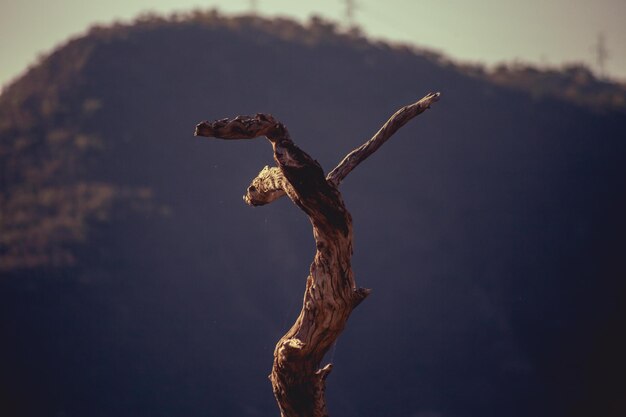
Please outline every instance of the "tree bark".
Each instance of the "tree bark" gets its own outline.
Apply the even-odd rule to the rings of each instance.
[[[306,213],[312,224],[316,247],[316,253],[307,279],[302,309],[294,324],[278,342],[274,352],[274,360],[270,378],[282,417],[323,417],[328,415],[325,399],[325,381],[332,368],[332,363],[320,368],[323,357],[342,332],[353,309],[369,295],[370,289],[357,288],[351,267],[352,245],[352,220],[338,189],[339,183],[360,163],[375,151],[408,121],[429,108],[431,104],[439,99],[439,93],[433,93],[395,113],[370,140],[349,154],[326,177],[318,162],[294,144],[285,126],[270,115],[260,114],[200,123],[196,127],[195,135],[233,140],[265,136],[273,146],[276,167],[264,167],[248,188],[244,197],[245,203],[254,206],[267,204],[285,195]]]

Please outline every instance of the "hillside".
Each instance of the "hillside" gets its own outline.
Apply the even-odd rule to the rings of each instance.
[[[335,364],[328,391],[330,414],[340,416],[621,416],[624,412],[624,343],[618,336],[624,323],[626,141],[625,87],[596,79],[582,68],[557,71],[510,67],[491,72],[469,68],[432,53],[341,33],[331,24],[316,18],[304,26],[288,20],[221,16],[214,11],[167,18],[144,17],[131,24],[96,28],[55,50],[0,95],[0,297],[4,363],[0,370],[1,414],[20,416],[58,415],[141,416],[249,416],[277,414],[267,376],[274,344],[295,318],[314,248],[307,219],[286,200],[251,210],[240,199],[255,174],[272,160],[269,146],[261,140],[231,144],[192,137],[197,121],[258,112],[272,113],[289,127],[294,141],[328,168],[374,133],[392,112],[431,91],[443,92],[437,107],[412,122],[346,180],[341,189],[354,219],[356,280],[375,292],[356,311],[331,357]]]

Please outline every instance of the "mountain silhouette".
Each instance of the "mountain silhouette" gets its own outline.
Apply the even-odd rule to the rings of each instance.
[[[240,199],[250,181],[273,157],[266,140],[228,142],[192,137],[195,124],[202,120],[265,112],[286,123],[295,142],[330,171],[345,154],[368,139],[393,112],[432,91],[442,91],[441,102],[409,124],[342,183],[341,190],[355,222],[354,268],[358,284],[374,292],[353,314],[345,332],[327,359],[335,364],[327,392],[331,416],[455,417],[624,415],[624,289],[626,237],[626,98],[624,86],[597,79],[581,66],[560,71],[511,66],[492,71],[464,66],[429,51],[371,40],[316,18],[306,24],[251,16],[225,17],[213,11],[167,17],[145,16],[132,23],[98,27],[56,49],[7,88],[0,97],[1,226],[0,245],[1,367],[2,414],[17,416],[265,416],[278,414],[267,377],[275,343],[296,319],[314,246],[307,218],[286,198],[262,208],[249,208]]]

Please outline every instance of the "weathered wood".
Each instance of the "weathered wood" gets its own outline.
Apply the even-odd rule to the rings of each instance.
[[[270,377],[274,393],[283,417],[322,417],[328,415],[325,400],[325,380],[332,368],[331,364],[319,368],[323,357],[342,332],[353,309],[368,296],[371,290],[356,287],[351,265],[352,247],[352,221],[337,186],[350,171],[382,145],[393,133],[439,98],[439,93],[431,94],[414,104],[403,108],[393,115],[372,139],[352,152],[326,177],[320,165],[312,158],[293,143],[285,126],[269,115],[261,114],[199,123],[195,135],[234,140],[265,136],[272,144],[277,167],[265,167],[248,187],[244,200],[252,206],[267,204],[285,195],[306,213],[312,224],[316,247],[316,253],[307,279],[302,309],[294,324],[278,342],[274,352],[274,361]]]
[[[359,164],[377,150],[383,144],[400,128],[413,118],[428,109],[434,102],[438,101],[440,97],[440,93],[430,93],[417,102],[402,108],[392,115],[389,119],[370,140],[351,152],[328,174],[327,179],[337,185]]]
[[[286,195],[284,190],[287,185],[286,180],[280,168],[265,166],[247,189],[244,200],[248,205],[257,206],[268,204],[281,197]]]

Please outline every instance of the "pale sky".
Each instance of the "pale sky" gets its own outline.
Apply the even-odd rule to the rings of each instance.
[[[594,49],[599,33],[603,33],[609,53],[605,71],[611,76],[626,81],[626,0],[382,0],[355,0],[357,7],[355,15],[357,23],[372,37],[406,42],[437,50],[456,60],[491,64],[516,60],[554,66],[569,62],[585,62],[597,68]],[[128,21],[141,12],[152,11],[165,14],[197,8],[216,8],[226,13],[237,13],[250,10],[252,0],[211,1],[185,0],[0,0],[0,87],[7,83],[36,61],[38,55],[49,52],[70,37],[82,33],[93,23],[108,23],[118,20]],[[345,0],[294,1],[290,0],[256,0],[259,13],[268,16],[291,16],[302,22],[314,13],[335,20],[344,20]]]

